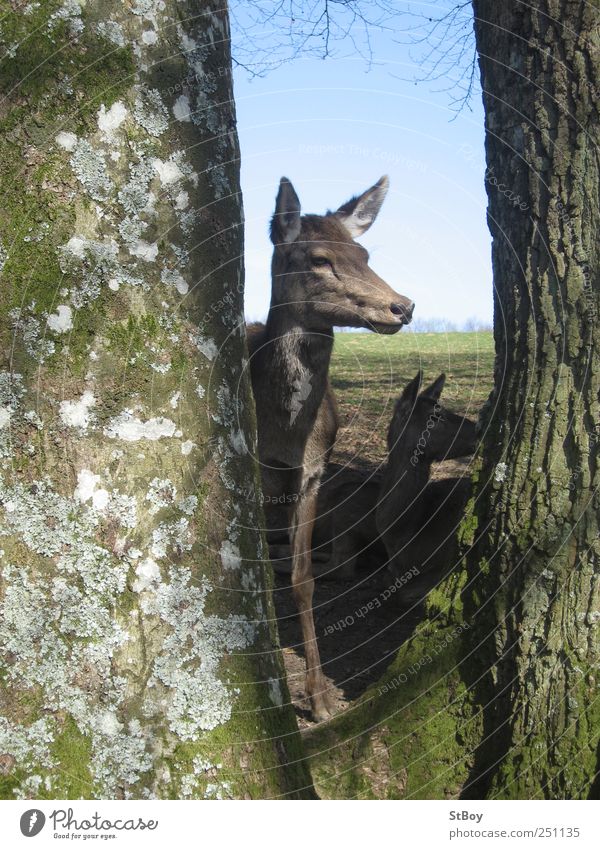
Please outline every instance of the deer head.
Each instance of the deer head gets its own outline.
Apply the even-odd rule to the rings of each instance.
[[[299,199],[290,181],[285,178],[281,179],[274,215],[271,224],[271,237],[274,247],[272,266],[272,307],[283,307],[292,312],[295,320],[307,330],[326,331],[336,326],[363,327],[382,333],[395,333],[411,321],[414,305],[410,299],[397,293],[369,267],[367,250],[353,240],[369,228],[377,216],[387,192],[389,180],[383,176],[373,187],[341,206],[337,211],[321,215],[302,215]]]
[[[396,403],[388,434],[388,448],[390,453],[401,446],[404,451],[415,451],[427,462],[440,461],[468,455],[474,452],[476,445],[476,423],[448,410],[439,403],[446,377],[443,373],[427,388],[421,391],[423,373],[419,371],[413,380],[407,385]]]

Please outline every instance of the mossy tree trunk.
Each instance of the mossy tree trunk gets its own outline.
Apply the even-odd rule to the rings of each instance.
[[[462,569],[429,597],[427,623],[398,655],[387,676],[355,708],[327,729],[318,729],[310,743],[316,782],[325,795],[385,795],[404,798],[598,798],[600,723],[600,553],[599,526],[600,258],[600,4],[559,0],[537,0],[529,4],[476,0],[474,10],[486,119],[488,218],[493,240],[496,361],[494,390],[482,415],[483,439],[473,495],[462,528],[463,542],[474,542]]]
[[[467,615],[475,623],[482,677],[478,686],[478,701],[485,706],[485,740],[477,754],[475,791],[499,798],[584,798],[592,793],[599,766],[600,720],[600,553],[598,424],[600,420],[600,139],[600,3],[540,0],[530,5],[475,2],[475,26],[484,93],[488,174],[493,169],[498,185],[488,175],[489,220],[493,237],[496,361],[495,387],[485,414],[484,466],[477,513],[479,541],[468,566],[474,591],[466,593]],[[522,199],[518,207],[501,192],[501,182]]]
[[[189,798],[311,796],[310,780],[304,766],[277,642],[263,540],[252,399],[244,365],[242,221],[227,12],[222,2],[173,0],[51,0],[41,3],[1,1],[1,78],[4,95],[0,112],[1,247],[0,500],[1,596],[0,773],[2,798]]]

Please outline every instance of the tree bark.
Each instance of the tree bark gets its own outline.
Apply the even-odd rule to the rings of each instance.
[[[310,742],[316,784],[324,795],[390,796],[404,798],[599,798],[600,701],[598,688],[600,605],[599,483],[600,301],[600,131],[598,108],[600,85],[600,4],[558,0],[537,0],[529,4],[474,0],[475,26],[486,117],[488,219],[493,238],[496,361],[494,389],[482,415],[483,440],[473,493],[461,531],[463,543],[473,543],[464,567],[428,598],[428,622],[399,653],[386,677],[352,710],[327,729],[318,729]]]
[[[314,792],[305,767],[278,646],[262,522],[253,405],[245,361],[242,213],[227,12],[224,3],[145,0],[58,0],[41,4],[1,0],[3,58],[0,67],[4,96],[0,110],[0,230],[2,371],[0,375],[1,503],[1,576],[0,795],[4,798],[134,798],[311,797]]]
[[[529,6],[485,2],[473,4],[486,116],[488,215],[493,242],[496,361],[495,387],[486,412],[482,480],[490,483],[476,513],[480,540],[468,564],[474,590],[466,595],[467,613],[475,622],[481,672],[477,697],[485,712],[485,739],[477,754],[475,791],[499,798],[584,798],[592,792],[599,766],[600,712],[598,685],[600,603],[599,476],[597,433],[600,381],[600,332],[597,319],[600,305],[600,127],[598,112],[600,84],[600,4],[562,0],[541,0]],[[518,208],[501,190],[501,182],[523,200]]]

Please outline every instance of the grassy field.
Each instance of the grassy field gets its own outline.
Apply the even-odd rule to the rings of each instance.
[[[403,331],[393,336],[381,336],[369,333],[337,333],[330,375],[339,405],[340,423],[334,458],[339,462],[350,462],[358,467],[379,464],[385,456],[386,434],[395,401],[404,386],[421,368],[426,382],[431,382],[442,372],[446,372],[447,380],[443,400],[450,409],[475,419],[492,386],[494,349],[492,332],[450,333],[412,333]]]

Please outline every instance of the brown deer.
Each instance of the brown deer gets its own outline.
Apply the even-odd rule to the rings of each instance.
[[[439,403],[446,376],[441,374],[433,384],[421,392],[422,376],[421,371],[407,386],[396,403],[388,434],[388,461],[384,471],[376,513],[377,529],[386,546],[390,568],[396,578],[416,567],[419,571],[419,578],[410,581],[403,593],[404,602],[425,594],[441,576],[452,568],[457,557],[456,531],[471,489],[470,478],[450,478],[430,480],[432,462],[451,459],[474,453],[476,445],[476,426],[474,422],[449,411]]]
[[[265,505],[283,500],[289,507],[289,522],[292,553],[292,587],[300,618],[307,671],[306,691],[315,721],[329,716],[327,693],[315,633],[312,604],[314,584],[311,555],[312,534],[320,480],[332,449],[337,429],[336,403],[327,378],[333,343],[334,326],[364,327],[380,333],[395,333],[410,321],[415,304],[398,294],[369,268],[367,251],[353,240],[372,226],[387,192],[388,180],[385,176],[363,194],[348,201],[335,212],[324,215],[301,215],[300,201],[290,181],[282,177],[270,229],[273,246],[271,303],[266,323],[248,326],[251,375],[258,422],[258,447]]]
[[[384,568],[387,559],[385,547],[378,534],[376,523],[376,512],[382,477],[381,472],[370,472],[336,464],[328,464],[319,493],[317,516],[313,538],[313,560],[322,561],[315,564],[315,577],[336,580],[350,580],[358,577],[358,564],[363,572]],[[328,558],[324,551],[330,552]]]

